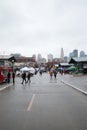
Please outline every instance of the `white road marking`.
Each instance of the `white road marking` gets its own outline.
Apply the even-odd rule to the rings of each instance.
[[[27,111],[30,111],[32,107],[33,101],[34,103],[35,94],[33,94],[33,95],[28,106]]]

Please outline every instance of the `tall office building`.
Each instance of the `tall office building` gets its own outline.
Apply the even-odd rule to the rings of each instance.
[[[36,62],[36,55],[34,53],[32,56],[35,60]]]
[[[64,58],[64,62],[67,63],[68,61],[68,57],[66,55]]]
[[[85,52],[84,51],[80,51],[80,57],[84,57],[85,56]]]
[[[76,49],[74,50],[73,51],[73,57],[78,57],[78,50]]]
[[[40,65],[42,58],[41,54],[38,54],[37,57],[37,61]]]
[[[64,51],[62,47],[61,49],[60,58],[60,62],[64,62]]]
[[[69,57],[78,57],[78,50],[76,49],[74,49],[73,52],[72,51],[69,55]]]
[[[73,53],[71,51],[69,54],[69,57],[73,57]]]

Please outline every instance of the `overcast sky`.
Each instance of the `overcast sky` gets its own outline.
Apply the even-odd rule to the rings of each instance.
[[[78,49],[79,51],[84,50],[86,54],[87,52],[87,0],[0,0],[0,54],[16,53],[20,53],[25,56],[31,56],[35,54],[41,53],[44,58],[47,54],[51,53],[56,57],[60,57],[60,51],[62,47],[64,50],[64,55],[70,55],[68,54],[74,50],[72,49]]]

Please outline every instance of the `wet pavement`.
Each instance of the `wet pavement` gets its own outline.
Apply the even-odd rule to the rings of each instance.
[[[66,84],[79,91],[85,94],[87,94],[87,75],[63,75],[63,77],[61,81]]]
[[[60,76],[62,75],[58,74],[58,77],[62,77],[57,79],[61,80],[61,82],[69,86],[70,86],[75,89],[85,94],[87,94],[87,75],[71,75],[67,74]],[[12,86],[13,85],[12,80],[10,84],[5,83],[1,84],[0,85],[0,91],[1,91],[7,88],[8,87]]]
[[[77,86],[82,86],[78,84],[78,82],[83,84],[81,85],[84,86],[83,82],[85,79],[85,85],[87,77],[81,76],[66,75],[62,75],[58,74],[56,79],[53,77],[51,80],[49,74],[44,73],[41,77],[39,74],[38,74],[31,78],[31,83],[29,84],[21,84],[21,78],[16,78],[16,80],[15,84],[5,90],[1,92],[0,93],[0,130],[50,130],[86,130],[87,128],[87,96],[71,88],[72,85]],[[69,87],[68,84],[72,84]]]
[[[7,84],[9,83],[4,83],[0,84],[0,91],[1,91],[13,85],[12,81],[11,83]]]

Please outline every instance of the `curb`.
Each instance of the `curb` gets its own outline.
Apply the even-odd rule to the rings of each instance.
[[[0,87],[0,91],[2,91],[7,88],[13,85],[12,83],[9,84],[1,88]]]
[[[75,86],[65,82],[62,80],[61,81],[61,82],[67,85],[72,87],[74,89],[86,95],[87,95],[87,92],[83,90],[78,88]]]

